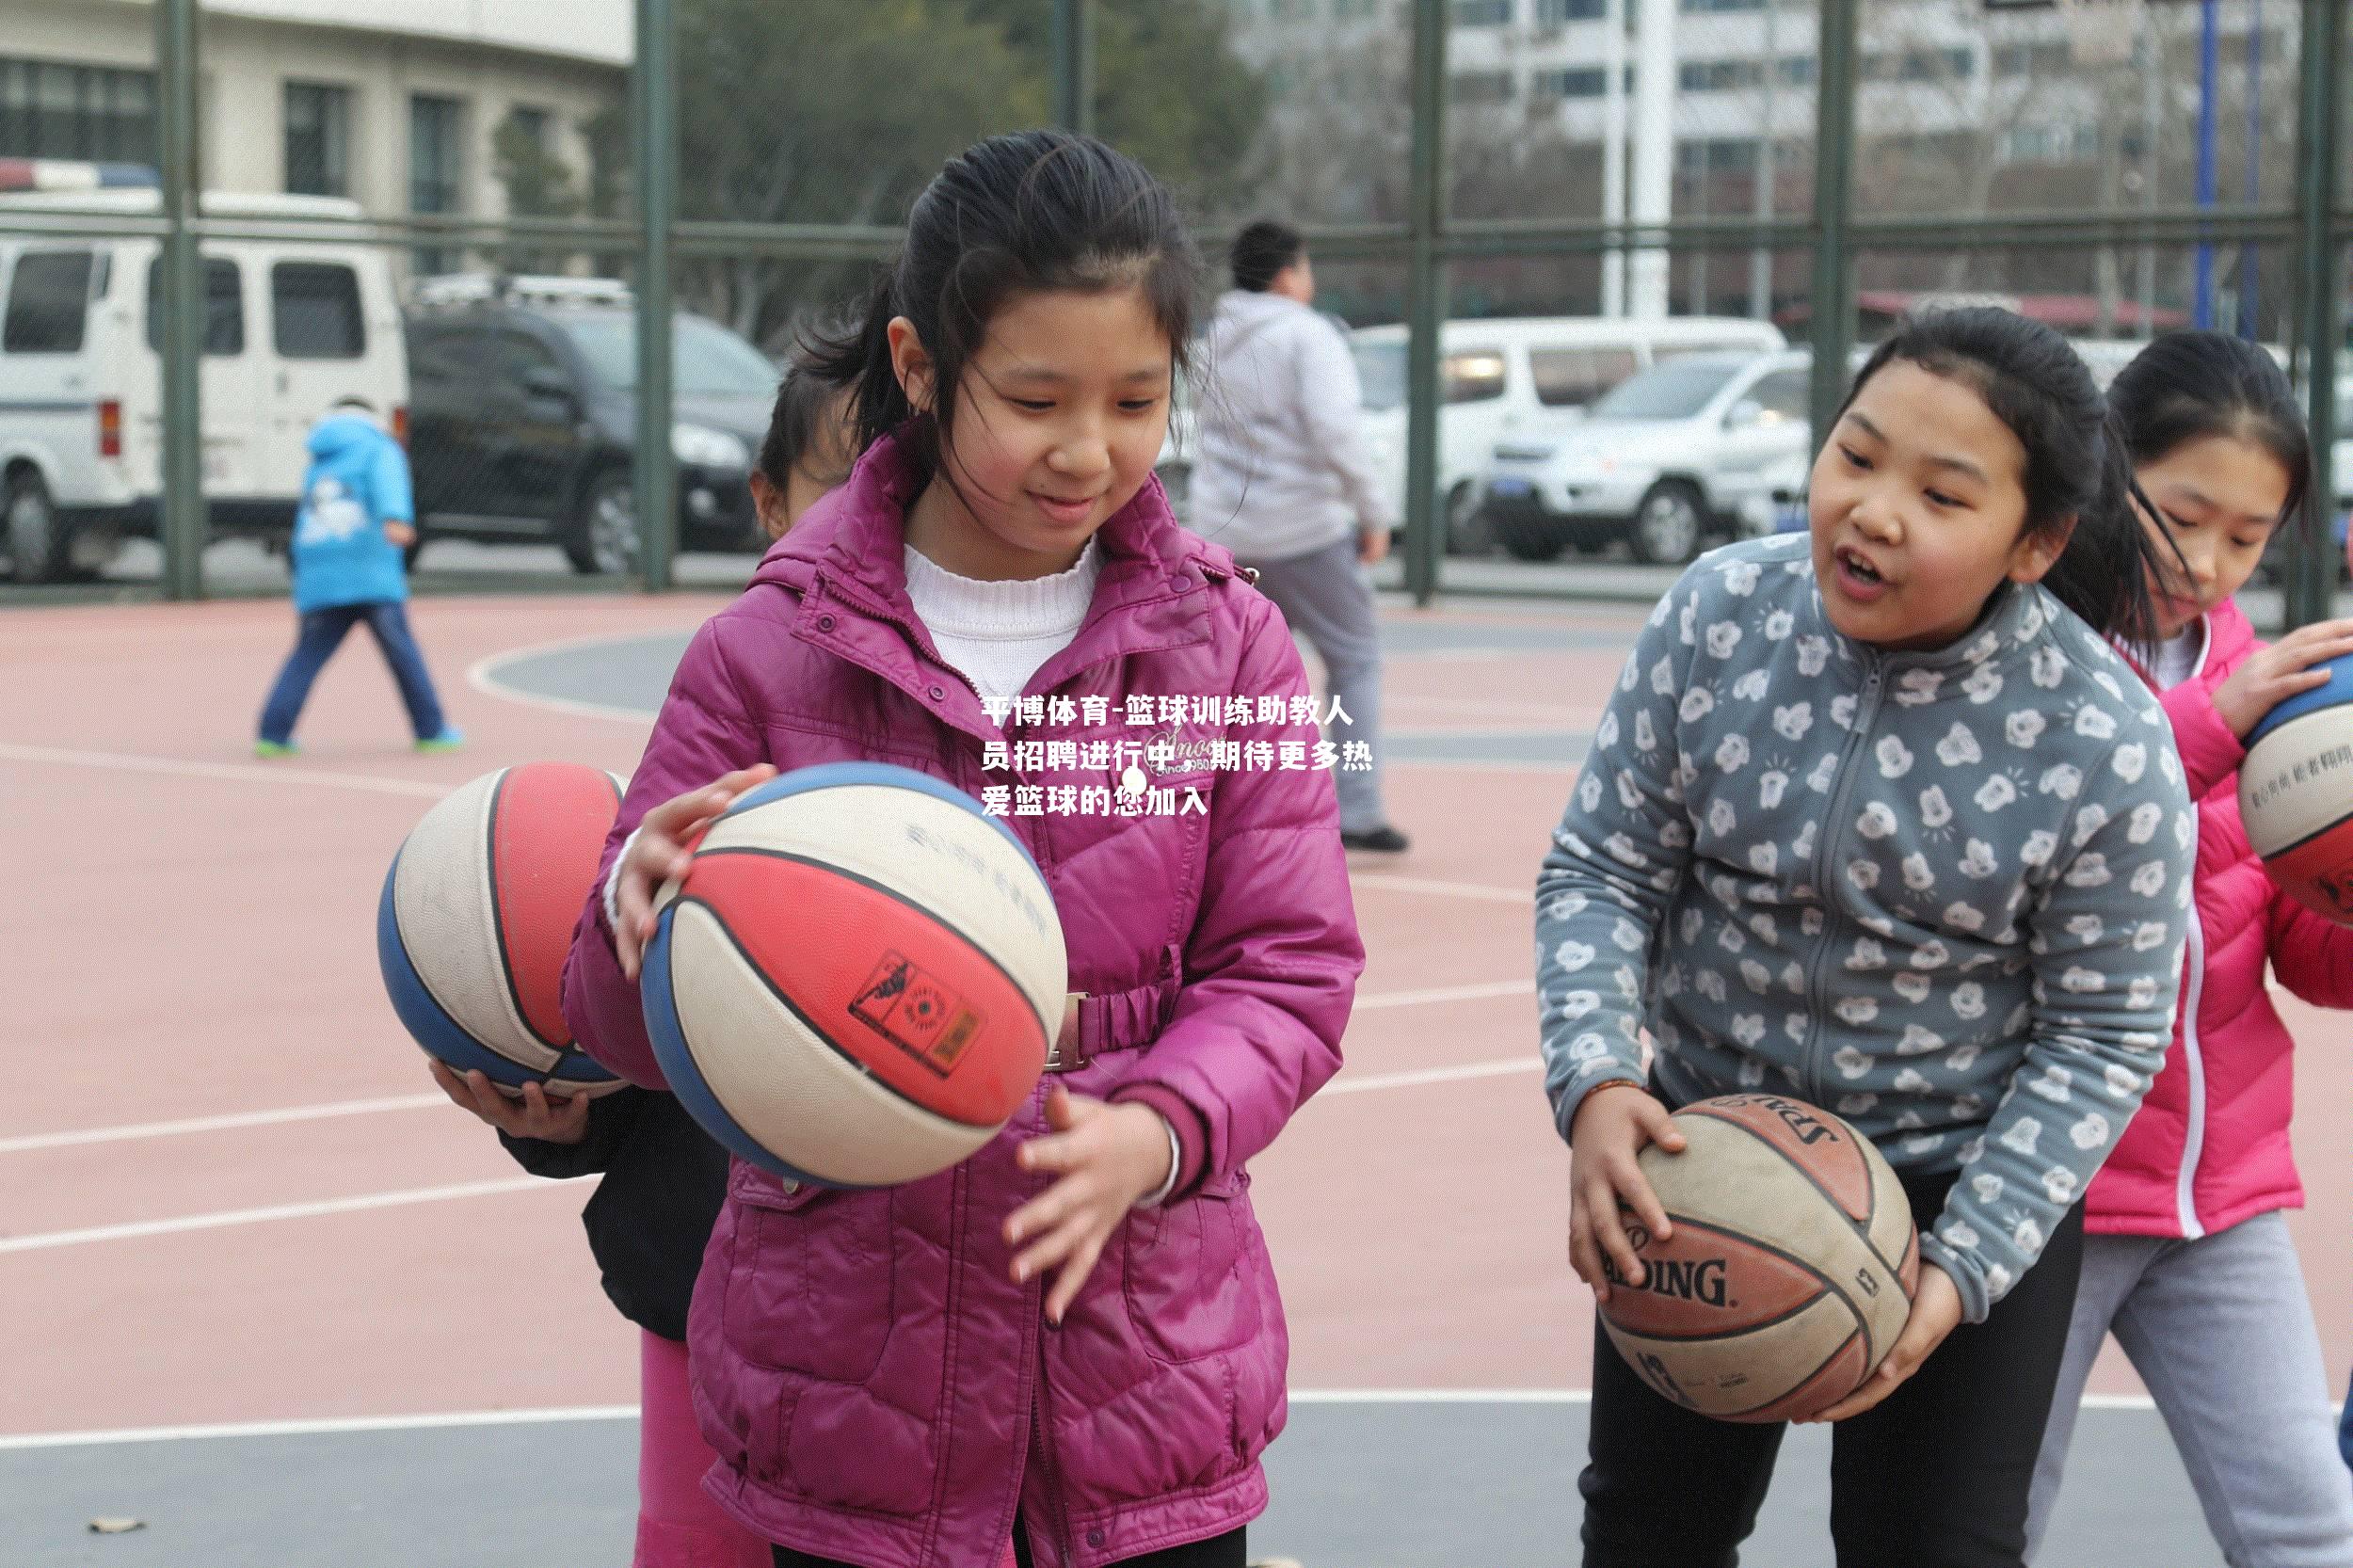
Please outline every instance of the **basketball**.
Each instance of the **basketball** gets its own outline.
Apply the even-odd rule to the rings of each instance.
[[[618,807],[622,783],[603,770],[563,762],[535,762],[499,770],[465,784],[430,809],[405,840],[386,877],[379,902],[376,942],[382,975],[396,1014],[422,1048],[461,1074],[478,1068],[509,1094],[535,1080],[557,1096],[611,1089],[622,1081],[578,1049],[560,1010],[561,973]]]
[[[798,770],[746,793],[717,819],[695,847],[686,875],[664,887],[640,980],[648,1030],[668,1082],[689,1112],[727,1148],[781,1178],[840,1187],[883,1187],[924,1177],[960,1161],[993,1138],[1034,1089],[1064,1013],[1067,963],[1059,918],[1043,876],[1019,840],[963,792],[910,769],[843,762]]]
[[[1744,1094],[1695,1101],[1672,1118],[1689,1144],[1679,1156],[1645,1147],[1639,1160],[1672,1224],[1673,1238],[1662,1243],[1624,1215],[1646,1272],[1642,1287],[1628,1287],[1610,1270],[1611,1294],[1598,1306],[1607,1333],[1626,1362],[1659,1394],[1695,1412],[1736,1422],[1785,1421],[1815,1415],[1854,1391],[1892,1348],[1907,1320],[1920,1262],[1909,1204],[1894,1172],[1875,1147],[1842,1119],[1801,1101],[1769,1094]]]
[[[2353,924],[2353,654],[2313,666],[2328,671],[2328,683],[2280,702],[2250,732],[2239,776],[2239,806],[2248,839],[2277,885],[2299,902],[2333,922]]]

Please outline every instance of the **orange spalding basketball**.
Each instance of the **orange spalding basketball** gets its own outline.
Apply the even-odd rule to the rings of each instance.
[[[1599,1310],[1607,1333],[1622,1355],[1661,1395],[1696,1412],[1727,1420],[1756,1422],[1802,1419],[1844,1399],[1876,1368],[1905,1326],[1920,1262],[1908,1200],[1894,1172],[1871,1143],[1838,1116],[1791,1097],[1757,1092],[1700,1100],[1676,1112],[1673,1120],[1689,1143],[1680,1155],[1647,1147],[1639,1160],[1672,1224],[1664,1242],[1625,1215],[1647,1276],[1641,1287],[1627,1285],[1610,1269],[1611,1292]]]

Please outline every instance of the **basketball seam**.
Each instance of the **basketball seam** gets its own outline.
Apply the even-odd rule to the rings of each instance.
[[[695,859],[738,856],[750,856],[773,858],[811,867],[847,879],[888,898],[920,914],[959,938],[1003,979],[1025,1002],[1031,1000],[1026,988],[983,942],[936,910],[883,883],[845,867],[809,856],[749,845],[729,845],[696,851]],[[1050,1044],[1059,1023],[1049,1021],[1032,1005],[1041,1032]],[[713,908],[707,900],[696,899],[705,908]]]
[[[2341,817],[2306,835],[2259,856],[2265,860],[2281,858],[2339,830],[2346,824],[2346,818]]]
[[[1833,1350],[1818,1365],[1795,1385],[1780,1396],[1716,1417],[1721,1419],[1738,1419],[1794,1398],[1817,1379],[1842,1355],[1848,1347],[1862,1340],[1866,1356],[1868,1352],[1868,1337],[1865,1330],[1859,1322],[1854,1330]],[[1871,1369],[1865,1368],[1865,1381],[1868,1380]]]
[[[1741,1119],[1696,1105],[1676,1112],[1712,1119],[1737,1128],[1773,1152],[1815,1188],[1847,1222],[1868,1251],[1900,1287],[1901,1265],[1890,1262],[1870,1234],[1870,1221],[1855,1221],[1840,1200],[1812,1172],[1769,1137],[1761,1137]],[[1878,1197],[1874,1170],[1867,1156],[1863,1159],[1865,1176],[1872,1198],[1872,1217],[1877,1218]],[[1855,1131],[1858,1147],[1868,1142]]]
[[[1821,1270],[1802,1258],[1751,1235],[1710,1223],[1671,1214],[1671,1222],[1677,1226],[1716,1235],[1785,1261],[1820,1282],[1825,1293],[1836,1293],[1859,1327],[1865,1320],[1850,1297],[1841,1291],[1837,1282]],[[1823,1297],[1819,1293],[1798,1305],[1774,1316],[1719,1332],[1690,1335],[1655,1333],[1620,1324],[1624,1331],[1664,1343],[1689,1344],[1715,1342],[1737,1337],[1789,1320],[1817,1304]],[[1641,1287],[1623,1287],[1639,1291]],[[1646,1270],[1654,1266],[1645,1260]]]
[[[505,937],[503,890],[498,873],[499,811],[504,793],[514,769],[502,769],[492,788],[484,818],[484,855],[490,871],[488,884],[493,942],[507,996],[513,1000],[514,1014],[527,1034],[543,1048],[558,1054],[558,1063],[546,1071],[552,1074],[568,1047],[547,1037],[533,1021],[523,1004],[519,983]]]
[[[919,1111],[957,1127],[974,1128],[1000,1125],[992,1123],[971,1123],[963,1121],[902,1092],[873,1071],[870,1065],[836,1043],[811,1016],[792,1000],[764,970],[729,926],[723,912],[706,899],[682,895],[672,902],[671,911],[688,905],[704,908],[712,918],[712,923],[744,963],[744,967],[776,1000],[802,1024],[808,1034],[878,1088]]]

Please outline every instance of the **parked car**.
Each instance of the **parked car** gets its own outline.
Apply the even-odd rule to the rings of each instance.
[[[556,543],[577,572],[625,573],[636,567],[640,538],[631,467],[636,440],[636,326],[632,297],[624,284],[596,279],[456,277],[420,284],[408,329],[414,391],[411,449],[423,544],[436,538]],[[767,424],[777,383],[776,367],[749,343],[713,321],[681,311],[672,325],[675,418],[670,438],[678,466],[680,543],[686,549],[753,550],[764,544],[748,491],[748,472]]]
[[[159,241],[152,237],[0,237],[0,543],[19,582],[50,582],[107,564],[125,536],[157,534],[163,456]],[[318,197],[205,194],[200,206],[206,218],[235,220],[248,237],[205,240],[201,251],[204,317],[200,372],[203,483],[211,535],[286,538],[299,500],[309,428],[340,396],[365,397],[398,433],[406,422],[409,381],[398,311],[384,250],[318,239],[315,227],[271,238],[273,220],[362,217],[356,202]],[[152,217],[159,199],[152,186],[25,192],[0,196],[0,206],[32,202],[118,219]]]
[[[1764,354],[1705,354],[1678,358],[1631,377],[1592,406],[1582,420],[1546,438],[1498,443],[1486,481],[1484,507],[1500,542],[1518,559],[1549,560],[1572,545],[1591,552],[1624,537],[1639,561],[1675,565],[1691,559],[1708,536],[1741,532],[1758,496],[1770,494],[1769,479],[1808,450],[1810,355],[1802,350]]]
[[[1557,317],[1449,320],[1441,327],[1436,499],[1449,552],[1484,553],[1494,544],[1478,508],[1487,466],[1497,444],[1560,424],[1638,373],[1684,355],[1785,347],[1783,333],[1769,323],[1733,317],[1677,317],[1658,319]],[[1403,518],[1408,335],[1402,325],[1364,328],[1352,334],[1364,392],[1366,434],[1388,484],[1393,515]]]

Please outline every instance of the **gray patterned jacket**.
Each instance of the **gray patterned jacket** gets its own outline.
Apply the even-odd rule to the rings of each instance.
[[[1651,616],[1619,682],[1537,882],[1537,972],[1547,1090],[1564,1138],[1583,1096],[1605,1080],[1643,1079],[1643,1028],[1655,1041],[1654,1085],[1671,1103],[1771,1083],[1847,1116],[1900,1169],[1964,1171],[1923,1252],[1953,1276],[1974,1322],[2016,1282],[2108,1153],[2164,1059],[2185,939],[2195,829],[2169,727],[2154,696],[2099,636],[2041,587],[2005,588],[1974,632],[1943,650],[1892,654],[1845,638],[1827,620],[1802,535],[1731,545],[1696,562]]]

